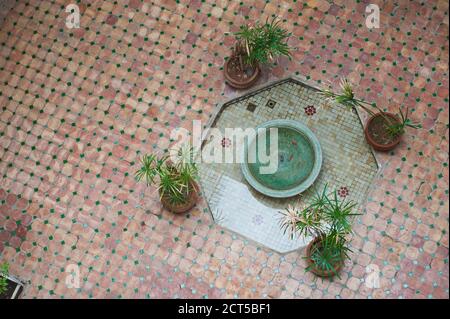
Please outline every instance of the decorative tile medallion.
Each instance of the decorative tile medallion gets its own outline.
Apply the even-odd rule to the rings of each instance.
[[[311,116],[315,114],[316,112],[316,108],[314,106],[310,105],[311,106],[304,107],[305,113],[306,115]]]

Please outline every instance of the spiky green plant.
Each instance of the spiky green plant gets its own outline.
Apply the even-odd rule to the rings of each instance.
[[[280,223],[283,230],[289,233],[291,237],[298,236],[304,238],[311,236],[319,239],[320,245],[314,245],[311,253],[311,257],[316,267],[322,270],[331,272],[339,276],[334,266],[348,257],[349,248],[347,242],[347,238],[352,232],[352,226],[351,222],[354,216],[360,215],[352,212],[356,204],[352,201],[339,199],[336,191],[329,193],[326,184],[321,192],[314,191],[312,198],[300,208],[289,207],[283,212],[281,212],[283,216]],[[308,266],[307,271],[312,269]]]
[[[361,108],[369,114],[374,115],[375,113],[370,108],[374,108],[380,112],[383,112],[375,105],[377,104],[372,104],[363,100],[357,99],[354,94],[353,88],[348,80],[344,78],[340,79],[340,83],[341,93],[336,93],[328,89],[323,89],[319,92],[323,95],[329,100],[334,101],[345,106],[350,109],[355,108]]]
[[[266,64],[273,61],[278,56],[286,56],[290,57],[290,48],[286,42],[290,35],[289,32],[281,27],[281,21],[274,17],[272,21],[267,20],[263,25],[258,22],[254,25],[245,25],[241,26],[240,31],[236,33],[237,45],[237,51],[245,53],[244,60],[246,64],[253,65],[256,63]]]
[[[8,287],[8,283],[7,278],[9,274],[9,265],[7,262],[3,262],[5,263],[0,264],[0,295],[6,292]]]
[[[336,265],[338,265],[346,259],[348,259],[350,250],[345,239],[341,237],[334,237],[333,235],[321,237],[320,245],[313,245],[311,249],[310,257],[313,263],[306,268],[306,271],[311,271],[315,267],[320,269],[324,271],[330,272],[336,275],[340,278]]]
[[[191,191],[192,181],[197,178],[198,171],[193,159],[193,149],[190,147],[183,146],[175,152],[175,156],[171,159],[167,156],[158,157],[153,154],[143,156],[141,160],[141,168],[135,172],[135,176],[138,181],[145,180],[148,186],[156,183],[156,178],[160,178],[157,188],[160,194],[160,198],[165,197],[169,199],[173,204],[180,204],[184,203],[188,200],[188,196]]]
[[[421,126],[419,123],[415,123],[411,121],[408,117],[408,113],[409,109],[407,108],[405,114],[400,108],[399,111],[399,115],[396,117],[400,120],[399,121],[387,126],[387,131],[390,136],[399,136],[405,133],[405,128],[408,127],[416,129],[421,128]]]
[[[323,89],[319,92],[328,99],[336,102],[350,108],[360,108],[372,116],[376,114],[371,110],[374,109],[383,117],[387,133],[393,138],[401,135],[405,133],[405,128],[409,127],[417,129],[421,127],[421,125],[417,123],[413,123],[408,117],[408,107],[404,114],[400,107],[397,117],[399,121],[395,121],[389,117],[385,115],[383,110],[378,107],[375,103],[370,103],[355,97],[352,85],[348,81],[347,79],[343,78],[340,83],[341,91],[340,93],[336,93],[328,89]]]

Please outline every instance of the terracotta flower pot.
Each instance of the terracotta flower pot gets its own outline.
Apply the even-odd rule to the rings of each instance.
[[[311,257],[312,255],[312,250],[316,245],[320,245],[322,240],[318,237],[317,237],[311,241],[308,245],[306,249],[306,260],[310,269],[311,272],[318,276],[323,277],[332,277],[342,269],[343,265],[343,261],[339,262],[339,264],[333,266],[336,271],[337,272],[335,272],[323,270],[317,267]]]
[[[161,198],[161,202],[164,207],[170,211],[174,213],[184,213],[194,207],[198,200],[199,194],[199,188],[198,184],[194,181],[191,181],[191,190],[184,203],[179,204],[175,204],[171,202],[168,196],[162,196]]]
[[[382,131],[383,129],[380,124],[383,119],[381,112],[370,117],[367,122],[365,128],[365,136],[367,141],[375,150],[380,151],[385,151],[383,152],[389,151],[395,148],[399,144],[401,139],[401,135],[391,138],[385,142],[379,140],[381,139],[374,135],[374,132],[378,132],[379,135],[385,137],[387,133]],[[395,114],[384,112],[384,116],[389,118],[399,123],[398,119]]]
[[[235,68],[238,58],[235,56],[231,56],[226,62],[224,66],[224,75],[227,83],[232,87],[238,89],[245,89],[251,87],[258,79],[261,73],[259,65],[257,65],[250,71],[254,72],[249,75],[242,72],[238,73]]]

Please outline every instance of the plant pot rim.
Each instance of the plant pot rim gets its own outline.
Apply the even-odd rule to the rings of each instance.
[[[306,250],[306,259],[309,266],[311,266],[311,272],[320,277],[332,277],[339,273],[343,266],[344,262],[342,261],[340,262],[335,266],[336,272],[335,272],[319,269],[315,264],[311,257],[311,252],[313,247],[317,244],[321,242],[321,238],[320,237],[316,237],[311,241],[308,243]]]
[[[366,125],[364,129],[366,139],[369,144],[376,150],[383,151],[387,151],[392,150],[395,146],[399,144],[401,140],[401,135],[397,136],[391,143],[386,144],[382,144],[376,141],[376,139],[370,134],[369,129],[375,119],[384,115],[398,122],[399,122],[397,117],[395,114],[387,112],[380,112],[373,115],[367,120]]]
[[[165,196],[161,197],[161,202],[163,206],[164,207],[170,211],[174,213],[184,213],[194,207],[198,199],[199,195],[199,186],[195,180],[191,180],[192,192],[189,194],[188,199],[185,203],[179,204],[175,204],[171,203],[167,196]]]
[[[261,72],[259,64],[254,65],[254,72],[251,77],[244,81],[240,81],[235,79],[230,76],[229,71],[229,65],[230,61],[235,57],[231,56],[230,58],[226,60],[224,67],[224,74],[226,82],[232,87],[238,89],[243,89],[248,88],[254,84],[258,78]]]

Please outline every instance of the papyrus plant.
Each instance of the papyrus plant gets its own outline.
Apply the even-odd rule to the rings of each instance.
[[[348,246],[348,238],[352,233],[352,221],[354,216],[359,215],[353,212],[356,204],[349,200],[343,200],[339,199],[336,191],[329,193],[326,184],[321,192],[314,191],[314,194],[311,199],[300,207],[288,207],[285,211],[279,212],[283,215],[280,221],[281,228],[292,237],[298,236],[304,238],[312,237],[318,239],[318,243],[312,247],[311,258],[317,268],[326,271],[331,271],[338,276],[335,266],[346,259],[350,250]],[[312,266],[306,269],[310,270]]]
[[[336,93],[328,89],[322,89],[320,93],[330,100],[338,103],[350,108],[358,108],[362,109],[370,115],[373,116],[378,113],[384,118],[386,125],[386,130],[389,135],[394,138],[399,136],[405,133],[405,128],[410,127],[416,129],[422,127],[417,123],[413,123],[409,118],[408,107],[404,113],[400,107],[397,116],[398,122],[385,115],[383,110],[378,107],[376,103],[370,103],[355,97],[352,85],[348,81],[347,79],[343,78],[340,83],[341,92]]]

